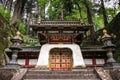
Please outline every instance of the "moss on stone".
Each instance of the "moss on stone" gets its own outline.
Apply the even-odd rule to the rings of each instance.
[[[5,48],[7,48],[9,44],[9,40],[8,37],[12,35],[12,32],[15,30],[13,29],[12,28],[13,31],[11,31],[11,30],[9,23],[8,23],[6,19],[5,21],[5,19],[0,13],[0,67],[3,63],[3,60],[5,60],[4,54]]]

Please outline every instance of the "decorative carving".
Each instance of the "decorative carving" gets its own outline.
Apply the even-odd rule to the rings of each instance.
[[[73,34],[66,34],[62,33],[64,34],[50,34],[50,39],[52,42],[56,41],[60,42],[69,41],[67,42],[71,41],[72,37],[70,36]]]
[[[70,49],[66,48],[55,48],[51,50],[50,53],[50,69],[53,70],[68,70],[72,69],[72,51]]]

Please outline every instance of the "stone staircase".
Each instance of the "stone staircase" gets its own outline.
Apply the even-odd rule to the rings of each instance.
[[[25,75],[24,76],[22,80],[101,80],[95,71],[96,70],[89,68],[91,69],[78,69],[70,71],[51,71],[47,70],[33,69],[29,69]]]

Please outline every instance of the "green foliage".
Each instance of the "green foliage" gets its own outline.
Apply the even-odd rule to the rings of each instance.
[[[0,25],[0,67],[2,64],[4,59],[3,55],[4,55],[4,50],[5,50],[5,48],[7,48],[9,43],[9,41],[8,41],[8,35],[10,35],[11,33],[9,33],[8,26],[5,25],[2,25],[3,23],[1,23],[2,20],[0,20],[0,23],[1,25]],[[5,22],[4,23],[5,23]]]
[[[25,34],[26,30],[25,29],[25,24],[22,22],[21,22],[19,27],[19,31],[23,34]]]
[[[0,13],[8,20],[10,20],[11,16],[11,14],[10,16],[11,12],[4,9],[3,6],[0,6]]]
[[[42,7],[43,8],[44,8],[46,4],[49,0],[38,0],[38,6]]]
[[[50,1],[48,0],[38,0],[38,6],[40,10],[39,13],[41,14],[42,18],[45,18],[45,10],[46,4]]]
[[[65,19],[69,20],[74,19],[80,19],[80,17],[78,13],[79,13],[77,9],[76,11],[75,8],[70,15],[66,16],[65,15]]]
[[[25,42],[20,45],[25,46],[39,46],[40,45],[38,39],[35,37],[37,36],[31,37],[27,35],[23,35],[22,33],[21,37],[22,37],[24,41]]]
[[[8,37],[12,36],[12,33],[15,33],[11,31],[15,31],[14,27],[10,25],[9,21],[10,19],[10,12],[9,12],[6,10],[1,6],[0,7],[0,18],[1,16],[0,21],[0,67],[6,58],[5,59],[4,55],[5,47],[6,49],[9,45],[9,42]]]
[[[95,31],[97,31],[103,28],[104,26],[102,15],[96,15],[98,14],[94,15],[93,19],[94,23]]]
[[[40,45],[39,41],[34,39],[29,39],[31,40],[27,40],[25,43],[25,45],[30,46],[39,46]]]
[[[5,48],[7,48],[8,44],[8,40],[2,37],[2,39],[0,41],[0,67],[2,65],[4,58],[4,56],[3,58]]]

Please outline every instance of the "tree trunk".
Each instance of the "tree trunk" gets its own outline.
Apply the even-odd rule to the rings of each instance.
[[[21,14],[21,9],[22,3],[21,5],[22,1],[23,0],[17,0],[15,6],[13,15],[12,19],[14,23],[17,19],[20,19],[20,14],[21,16],[20,12]]]
[[[62,8],[61,10],[61,14],[60,19],[63,20],[64,20],[64,13]]]
[[[91,9],[90,9],[89,5],[86,0],[84,0],[84,4],[86,8],[87,15],[88,21],[88,23],[93,25],[92,15],[91,13]],[[94,39],[95,41],[95,35],[94,26],[92,26],[90,29],[90,34],[92,42]]]
[[[27,13],[26,26],[26,33],[28,36],[30,31],[29,28],[30,30],[29,25],[31,17],[31,13]]]
[[[80,3],[76,3],[77,6],[79,11],[80,18],[82,19],[81,8],[79,4]]]
[[[104,25],[106,28],[108,24],[108,23],[106,11],[104,6],[104,2],[105,1],[101,0],[101,6],[103,15]]]
[[[5,9],[6,5],[6,4],[8,0],[0,0],[0,2],[3,6]]]
[[[6,7],[7,10],[9,11],[13,10],[12,9],[13,0],[7,0]]]
[[[21,18],[24,8],[25,4],[27,0],[17,0],[15,6],[14,10],[13,17],[12,16],[13,24],[17,19],[21,19]]]

